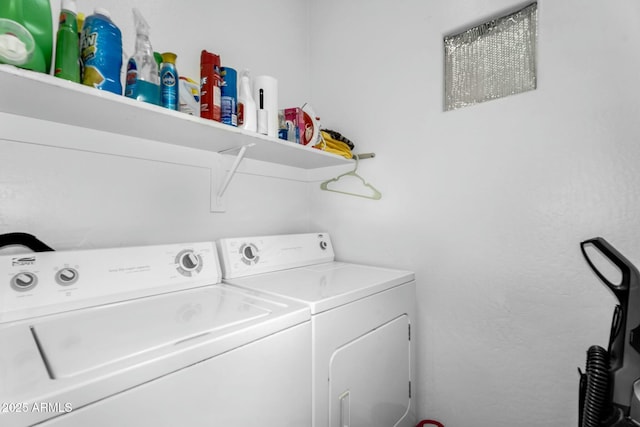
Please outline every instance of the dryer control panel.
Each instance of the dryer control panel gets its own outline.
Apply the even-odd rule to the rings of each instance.
[[[211,242],[196,243],[70,251],[43,252],[0,256],[0,323],[141,297],[218,283],[222,280],[215,245]]]
[[[221,239],[218,243],[223,270],[223,278],[228,279],[316,264],[332,262],[335,257],[330,238],[327,233],[309,233],[305,234],[280,235]]]

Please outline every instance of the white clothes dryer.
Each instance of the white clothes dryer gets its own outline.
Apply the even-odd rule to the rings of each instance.
[[[325,233],[220,239],[218,245],[222,261],[224,282],[243,289],[285,298],[308,305],[312,315],[313,369],[313,427],[372,427],[415,426],[415,419],[411,382],[414,369],[414,349],[411,340],[411,327],[415,317],[415,280],[412,272],[335,261],[335,256],[329,235]]]
[[[58,427],[115,426],[234,426],[257,425],[273,427],[311,425],[311,370],[310,309],[305,305],[273,296],[253,294],[222,284],[216,248],[212,242],[81,251],[35,253],[0,256],[0,426],[11,427],[38,425]]]

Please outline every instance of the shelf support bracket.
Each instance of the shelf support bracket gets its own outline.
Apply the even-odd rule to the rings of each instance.
[[[220,188],[214,198],[216,198],[213,211],[216,212],[224,212],[225,210],[223,206],[223,197],[239,166],[241,162],[245,156],[247,149],[255,145],[255,143],[250,143],[241,147],[235,159],[233,164],[228,172],[224,181]]]
[[[226,178],[219,191],[217,197],[222,198],[225,192],[226,192],[227,188],[230,183],[246,153],[247,148],[251,147],[255,145],[255,143],[251,143],[241,147],[239,152],[233,164],[226,177]]]

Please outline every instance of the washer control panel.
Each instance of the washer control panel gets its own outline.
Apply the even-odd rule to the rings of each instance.
[[[72,251],[59,251],[0,256],[0,323],[91,306],[221,282],[221,274],[215,245],[211,242],[196,243]]]
[[[328,233],[310,233],[305,234],[284,235],[220,239],[218,243],[223,271],[223,278],[228,279],[310,265],[334,261],[334,253]]]

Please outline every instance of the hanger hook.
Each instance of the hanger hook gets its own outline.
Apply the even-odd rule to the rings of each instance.
[[[353,159],[355,159],[355,166],[351,173],[356,173],[358,166],[359,158],[357,154],[355,154],[354,156],[353,154]]]

